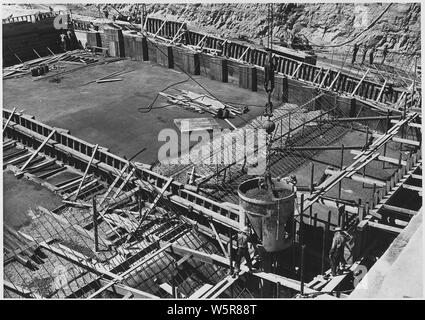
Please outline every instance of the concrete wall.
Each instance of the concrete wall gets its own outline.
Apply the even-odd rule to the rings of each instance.
[[[59,34],[64,30],[56,30],[53,24],[54,16],[34,23],[28,22],[22,22],[3,24],[3,65],[8,66],[21,63],[21,61],[26,61],[38,58],[38,55],[33,51],[35,50],[41,56],[46,56],[51,54],[48,48],[55,53],[62,52],[60,48]]]
[[[126,32],[122,35],[124,44],[122,49],[115,49],[111,54],[115,56],[124,56],[136,60],[154,62],[168,68],[172,68],[180,71],[183,70],[193,75],[201,75],[218,81],[227,82],[252,91],[264,92],[264,69],[255,66],[224,57],[214,56],[210,54],[197,52],[175,45],[166,45],[162,42],[144,38]],[[327,92],[321,97],[310,101],[321,92],[316,88],[309,86],[303,82],[281,75],[275,75],[275,88],[272,95],[276,99],[282,102],[293,103],[299,105],[305,105],[312,110],[328,110],[336,106],[340,107],[339,115],[346,117],[386,115],[357,99],[339,95],[333,92]],[[119,36],[111,37],[99,32],[96,37],[93,32],[87,39],[89,44],[109,48],[112,41],[116,43]],[[386,131],[386,121],[371,121],[366,123],[375,130]],[[117,34],[122,30],[115,30]],[[118,43],[114,48],[119,48]],[[137,40],[138,46],[134,46]]]

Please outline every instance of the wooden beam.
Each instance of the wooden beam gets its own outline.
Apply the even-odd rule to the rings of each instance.
[[[157,31],[153,36],[156,37],[157,37],[157,36],[162,29],[165,24],[166,24],[167,20],[164,20],[164,21],[161,25],[160,27]]]
[[[422,129],[422,124],[417,123],[409,122],[407,125],[411,127]],[[397,123],[397,121],[395,120],[391,120],[391,123]]]
[[[113,281],[109,282],[103,279],[99,279],[99,281],[102,287],[88,297],[88,299],[92,299],[99,295],[102,292],[107,290],[118,294],[124,296],[128,294],[129,293],[133,294],[134,298],[139,299],[159,299],[159,297],[154,295],[134,288],[121,284],[117,283]]]
[[[385,156],[379,155],[377,158],[377,160],[390,163],[395,165],[399,165],[399,160],[394,158],[392,158]],[[356,155],[360,154],[362,152],[355,150],[351,150],[350,153]],[[408,163],[404,160],[402,160],[400,164],[404,166]]]
[[[375,184],[380,187],[382,187],[386,186],[386,182],[384,181],[369,177],[365,176],[364,178],[362,175],[358,174],[354,174],[349,177],[350,178],[355,181],[361,182],[372,185]],[[330,175],[334,175],[339,173],[341,171],[330,169],[325,169],[325,173]]]
[[[323,68],[322,66],[319,70],[319,71],[314,77],[312,82],[314,85],[322,72]]]
[[[382,95],[384,91],[387,81],[386,79],[385,79],[384,83],[376,100],[378,102],[379,102]]]
[[[34,293],[24,288],[14,284],[4,279],[3,282],[4,287],[9,290],[23,297],[28,298],[32,298],[41,299],[44,298],[40,295],[36,293]]]
[[[198,299],[214,286],[210,285],[212,284],[205,284],[202,286],[190,296],[189,295],[189,299]]]
[[[300,62],[297,67],[293,74],[292,75],[293,78],[296,76],[303,63],[304,62]]]
[[[407,184],[402,184],[401,186],[402,188],[414,191],[421,192],[423,191],[423,188],[421,187],[411,185]]]
[[[16,107],[14,107],[5,124],[5,127],[4,125],[2,132],[3,130],[3,135],[9,123],[13,117],[16,111]]]
[[[168,250],[169,251],[176,254],[181,255],[179,256],[191,255],[193,259],[195,259],[208,264],[227,266],[229,265],[229,261],[228,258],[223,257],[216,254],[211,254],[197,250],[182,246],[175,244],[171,244],[171,245]]]
[[[351,96],[354,96],[359,88],[361,84],[364,80],[369,72],[370,69],[367,69],[365,73],[361,79],[358,83],[355,88],[351,94]]]
[[[222,251],[225,256],[225,257],[229,258],[227,250],[226,250],[224,245],[213,223],[214,222],[209,221],[210,226],[213,231],[217,241],[218,242],[220,247]]]
[[[248,51],[250,49],[248,46],[246,49],[242,54],[237,60],[239,61],[243,60],[242,59]]]
[[[397,137],[393,137],[392,139],[394,142],[398,142],[404,144],[408,144],[413,146],[420,147],[420,142],[418,141],[407,139]]]
[[[419,212],[417,211],[399,207],[391,205],[385,204],[383,204],[381,208],[388,211],[401,214],[404,214],[409,216],[413,216],[418,214]]]
[[[330,69],[328,69],[325,74],[323,78],[321,84],[320,82],[319,88],[322,87],[323,87],[325,81],[330,72]]]
[[[56,132],[56,130],[52,130],[45,140],[42,143],[38,148],[31,156],[27,161],[19,170],[16,175],[17,175],[23,172],[28,165],[37,155],[47,143],[50,139]]]
[[[123,182],[119,187],[114,194],[111,199],[112,200],[116,197],[117,197],[124,187],[128,182],[133,175],[136,170],[136,168],[133,168],[127,176]]]
[[[399,234],[404,229],[396,227],[382,224],[380,223],[369,221],[368,220],[368,225],[371,227],[381,230],[393,233]]]
[[[208,35],[204,35],[202,39],[201,37],[201,39],[196,46],[196,47],[200,47],[200,45],[204,40],[207,36]]]
[[[129,166],[130,164],[130,162],[127,162],[123,167],[119,173],[116,177],[116,178],[113,182],[109,187],[107,191],[103,197],[99,204],[99,206],[101,206],[112,191],[115,186],[121,178],[122,176],[125,172]]]
[[[329,87],[327,88],[331,90],[332,90],[335,84],[339,78],[339,77],[341,73],[340,71],[339,71]]]
[[[79,193],[84,182],[86,176],[90,168],[93,161],[98,148],[98,144],[96,144],[93,149],[92,155],[88,163],[82,178],[79,185],[76,193],[75,196],[74,200],[77,200],[78,198]]]
[[[173,180],[172,176],[171,178],[169,178],[159,193],[154,200],[149,210],[146,214],[146,216],[150,215],[153,211],[157,205],[159,201],[162,197],[166,190],[169,186]],[[137,228],[137,229],[140,228],[141,224],[144,221],[142,220],[141,220]],[[143,185],[142,187],[144,187]],[[140,181],[139,182],[140,184]]]

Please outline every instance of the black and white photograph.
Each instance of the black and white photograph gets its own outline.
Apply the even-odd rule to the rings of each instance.
[[[318,300],[424,300],[422,186],[421,3],[404,1],[334,2],[213,2],[84,3],[80,2],[58,3],[47,1],[39,3],[19,2],[1,4],[2,30],[2,181],[0,293],[5,300],[37,299],[68,300],[105,299],[158,299],[169,302],[163,314],[193,318],[224,314],[237,317],[254,315],[261,300],[295,299]],[[211,299],[211,308],[182,307],[179,303]],[[224,299],[234,304],[219,305]]]

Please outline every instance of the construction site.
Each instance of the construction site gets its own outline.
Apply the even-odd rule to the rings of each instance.
[[[249,299],[266,298],[331,299],[423,298],[421,59],[420,44],[420,4],[310,4],[258,4],[256,19],[262,22],[255,34],[241,31],[251,25],[249,4],[127,5],[88,5],[70,8],[65,5],[23,6],[20,12],[2,5],[3,17],[3,285],[5,299],[110,299]],[[341,17],[353,25],[351,33],[335,29],[329,42],[326,34],[318,38],[301,19],[312,12],[323,15],[324,5],[330,18],[352,12],[361,19]],[[259,135],[251,148],[239,148],[248,140],[248,131]],[[293,27],[279,25],[293,16],[302,21]],[[170,147],[166,162],[160,156],[166,145]],[[230,6],[233,14],[216,13]],[[194,21],[198,10],[207,18]]]

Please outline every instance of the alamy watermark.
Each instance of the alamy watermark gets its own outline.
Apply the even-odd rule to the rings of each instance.
[[[180,139],[178,133],[175,129],[168,128],[161,130],[158,136],[158,141],[165,143],[158,149],[158,160],[161,164],[174,165],[186,165],[190,164],[199,165],[225,165],[238,164],[245,167],[248,175],[260,175],[264,173],[266,168],[266,139],[267,135],[265,129],[240,129],[233,131],[229,129],[199,130],[193,131],[188,120],[181,121],[181,130]],[[192,148],[190,148],[191,142],[199,142]]]
[[[68,29],[68,23],[69,18],[67,14],[63,14],[56,16],[53,22],[54,28],[58,30],[64,30]]]

